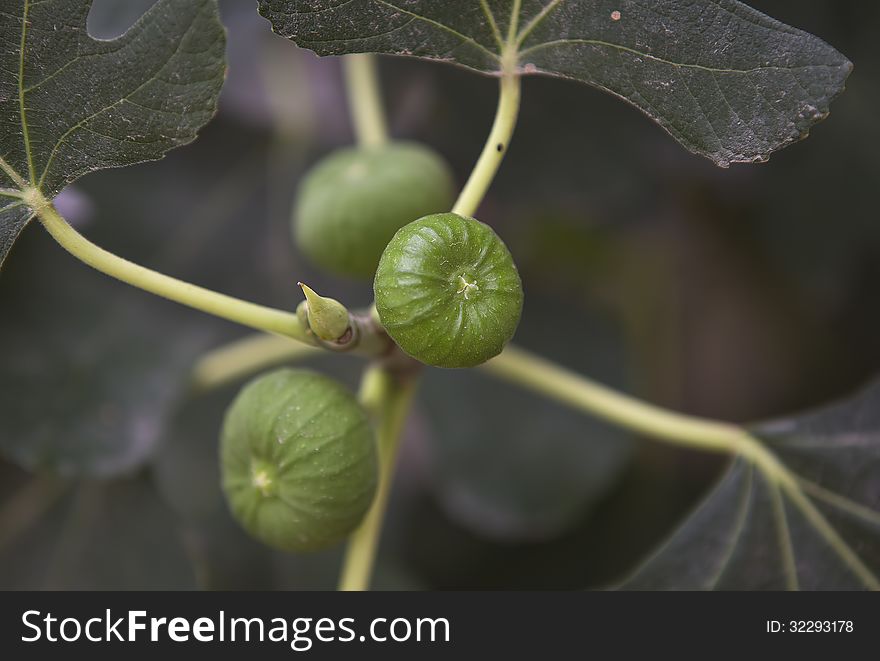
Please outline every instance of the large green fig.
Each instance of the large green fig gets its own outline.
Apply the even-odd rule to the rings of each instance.
[[[376,307],[382,323],[389,334],[406,353],[427,364],[440,367],[471,367],[482,363],[500,353],[515,331],[520,318],[523,301],[521,282],[513,260],[506,246],[490,227],[476,220],[445,212],[418,219],[399,230],[387,246],[380,260],[374,283]]]
[[[449,168],[436,153],[419,144],[399,142],[376,147],[350,148],[336,151],[317,164],[303,180],[294,212],[294,238],[304,253],[318,265],[333,273],[367,279],[372,277],[384,248],[397,230],[414,219],[432,213],[448,209],[452,201],[453,181]]]
[[[287,551],[313,551],[328,547],[342,540],[359,524],[372,502],[377,482],[377,461],[375,439],[365,411],[342,385],[327,377],[308,370],[280,369],[256,378],[243,388],[227,412],[221,435],[221,465],[224,491],[234,516],[249,533],[270,546]]]

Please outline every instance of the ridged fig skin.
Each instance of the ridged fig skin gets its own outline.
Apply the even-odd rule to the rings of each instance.
[[[306,552],[321,550],[342,541],[358,526],[369,508],[376,490],[378,468],[375,439],[366,413],[347,389],[332,379],[308,370],[296,369],[279,369],[258,377],[245,386],[228,409],[222,429],[220,449],[223,489],[234,517],[253,536],[269,546],[285,551]]]
[[[305,177],[300,187],[293,217],[294,240],[306,256],[319,266],[335,274],[363,279],[372,279],[383,250],[396,231],[416,218],[448,209],[452,203],[454,183],[450,169],[441,157],[425,146],[407,142],[393,142],[379,147],[361,147],[341,149],[324,158]]]
[[[474,219],[451,213],[424,216],[400,229],[389,243],[381,257],[374,283],[376,307],[383,325],[389,334],[407,354],[428,365],[447,368],[474,367],[499,354],[514,334],[520,319],[523,302],[521,281],[512,257],[505,244],[490,227]]]

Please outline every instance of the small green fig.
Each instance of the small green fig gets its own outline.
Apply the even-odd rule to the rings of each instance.
[[[490,227],[476,220],[450,213],[427,216],[410,223],[397,232],[382,255],[374,281],[376,308],[383,325],[391,337],[409,355],[427,364],[439,367],[471,367],[482,363],[500,353],[515,331],[520,318],[523,301],[521,281],[511,255],[503,242]]]
[[[372,277],[384,248],[397,230],[415,218],[448,209],[452,201],[453,181],[449,168],[441,158],[431,150],[416,143],[394,142],[377,147],[349,148],[337,151],[322,160],[308,173],[300,187],[293,220],[294,239],[305,255],[318,265],[336,274],[367,279]]]
[[[234,517],[253,536],[272,547],[288,551],[314,551],[337,544],[356,528],[368,510],[375,492],[378,472],[375,440],[366,412],[342,385],[327,377],[308,370],[280,369],[258,377],[245,386],[228,409],[223,426],[220,445],[223,488]]]

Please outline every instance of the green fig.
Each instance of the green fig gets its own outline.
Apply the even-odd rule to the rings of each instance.
[[[384,248],[398,229],[418,217],[448,209],[452,202],[453,180],[449,168],[441,158],[431,150],[415,143],[393,142],[377,147],[358,147],[339,150],[326,157],[307,174],[300,187],[293,220],[294,239],[305,255],[316,264],[335,274],[365,279],[372,278]]]
[[[245,386],[228,409],[222,429],[220,450],[224,492],[234,517],[251,535],[272,547],[288,551],[315,551],[331,546],[345,539],[359,524],[370,507],[376,488],[378,470],[375,438],[366,413],[347,389],[328,377],[304,369],[280,369],[258,377]]]
[[[382,324],[393,340],[409,355],[429,365],[450,368],[476,366],[497,355],[514,334],[520,318],[523,301],[521,281],[511,255],[504,243],[490,227],[476,220],[451,213],[443,213],[420,218],[399,230],[383,252],[374,282],[376,308]]]

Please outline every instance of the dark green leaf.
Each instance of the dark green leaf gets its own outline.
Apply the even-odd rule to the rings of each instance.
[[[661,549],[623,586],[632,589],[878,589],[880,568],[880,382],[852,400],[811,414],[763,425],[752,430],[783,463],[786,476],[782,478],[742,459],[736,460],[704,502]]]
[[[67,475],[110,475],[132,470],[151,457],[169,413],[186,384],[193,356],[213,339],[213,332],[188,316],[185,325],[167,302],[143,296],[120,297],[118,284],[65,257],[55,245],[36,234],[23,239],[0,285],[0,304],[5,318],[15,323],[0,323],[0,452],[30,470],[43,469]]]
[[[50,200],[66,185],[90,171],[158,159],[172,148],[191,142],[199,129],[212,117],[223,80],[225,35],[218,18],[216,0],[160,0],[128,32],[113,41],[94,40],[85,29],[91,0],[0,0],[0,112],[5,126],[0,138],[0,194],[12,200],[23,187],[38,187]],[[28,218],[18,209],[0,211],[0,265]]]
[[[552,402],[541,400],[513,386],[498,382],[476,371],[456,373],[438,370],[428,374],[423,385],[423,404],[430,416],[435,458],[434,486],[441,505],[452,518],[479,535],[507,541],[533,541],[558,536],[580,520],[593,504],[608,492],[629,458],[631,446],[625,434],[604,426]]]
[[[816,37],[773,20],[735,0],[528,0],[453,0],[442,2],[419,0],[260,0],[260,12],[271,21],[276,32],[321,55],[369,52],[416,56],[456,63],[481,72],[498,73],[502,67],[502,52],[513,48],[519,72],[551,75],[588,83],[628,100],[666,129],[688,149],[725,167],[733,162],[765,161],[774,151],[804,137],[812,126],[828,114],[831,101],[841,92],[852,67],[845,57]],[[515,38],[507,39],[512,16]]]
[[[441,504],[451,517],[477,534],[506,541],[538,540],[555,537],[570,529],[612,487],[633,453],[630,435],[566,407],[473,370],[431,370],[425,376],[420,402],[430,416],[434,458],[434,489]],[[526,308],[517,337],[528,346],[535,346],[608,382],[619,383],[624,362],[620,337],[602,316],[572,310],[557,299],[536,293],[526,296]],[[580,351],[571,344],[570,333],[578,333]]]
[[[135,478],[108,482],[85,482],[74,486],[64,498],[0,550],[0,589],[13,590],[65,589],[70,590],[119,590],[192,589],[196,587],[194,572],[185,545],[173,515],[159,498],[147,478],[140,476]]]
[[[123,3],[116,0],[92,0],[91,8],[88,15],[87,27],[90,34],[97,39],[113,39],[121,35],[131,26],[154,4],[156,0],[127,0]]]
[[[21,232],[31,218],[31,210],[20,201],[7,198],[3,200],[6,204],[0,207],[0,266],[1,268],[6,257]]]
[[[7,262],[0,288],[0,453],[29,469],[38,467],[79,475],[108,475],[135,469],[151,458],[181,392],[187,389],[191,364],[205,347],[219,344],[234,328],[219,320],[131,289],[72,259],[42,232],[24,233]],[[292,271],[288,260],[265,259],[265,214],[254,215],[254,204],[259,205],[257,183],[262,174],[255,158],[265,158],[262,144],[251,146],[253,134],[226,130],[220,137],[251,156],[242,163],[226,164],[207,141],[173,153],[161,165],[111,170],[68,187],[56,201],[60,211],[102,245],[150,267],[243,296],[266,296],[266,282],[284,282],[274,301],[280,305],[295,298],[295,284],[284,277]],[[231,269],[233,263],[249,263],[247,269]]]

